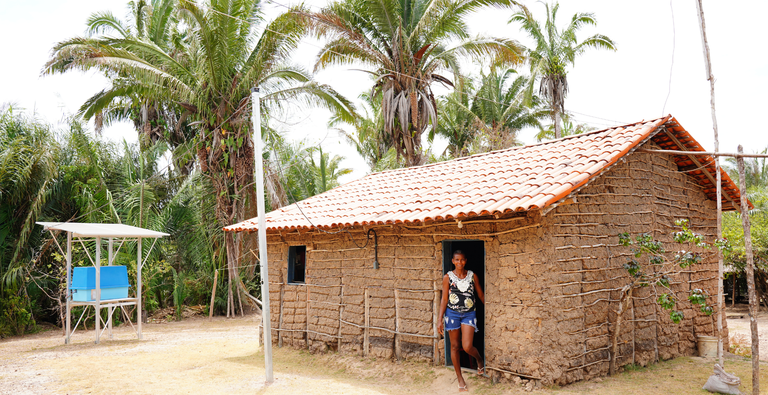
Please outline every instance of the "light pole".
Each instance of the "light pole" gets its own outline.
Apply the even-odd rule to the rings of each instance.
[[[252,121],[254,132],[253,136],[255,147],[254,151],[255,165],[255,173],[257,193],[258,239],[261,280],[262,308],[262,317],[264,332],[263,344],[264,344],[265,367],[266,383],[270,383],[274,382],[272,360],[271,328],[270,311],[268,267],[265,212],[263,172],[263,144],[261,131],[260,110],[260,95],[258,87],[253,87],[251,91],[252,113]]]

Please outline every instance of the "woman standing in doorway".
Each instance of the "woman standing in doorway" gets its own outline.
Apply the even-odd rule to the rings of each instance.
[[[477,299],[484,303],[484,294],[476,274],[465,269],[467,261],[465,255],[460,249],[453,253],[452,262],[455,267],[453,271],[447,273],[443,279],[443,287],[438,330],[441,335],[448,330],[451,348],[451,358],[458,380],[459,391],[464,392],[468,390],[461,371],[459,352],[461,348],[468,354],[476,359],[478,364],[477,375],[485,375],[485,362],[473,344],[474,333],[478,331],[475,305]]]

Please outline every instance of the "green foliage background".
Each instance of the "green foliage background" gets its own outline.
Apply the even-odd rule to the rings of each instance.
[[[166,143],[158,142],[141,150],[137,145],[112,143],[85,130],[81,122],[72,119],[66,129],[57,130],[19,110],[9,108],[0,114],[0,287],[0,337],[23,334],[36,328],[37,321],[60,324],[65,282],[65,259],[48,232],[43,231],[36,221],[121,223],[170,233],[170,237],[159,239],[143,272],[145,305],[149,311],[172,306],[179,317],[183,305],[209,305],[215,270],[219,270],[218,285],[223,290],[226,265],[222,231],[212,219],[215,195],[209,181],[195,170],[186,175],[166,163],[162,156],[170,151]],[[338,166],[340,159],[299,143],[290,146],[273,130],[272,148],[269,160],[275,168],[286,169],[285,174],[276,174],[276,182],[287,186],[291,199],[302,199],[338,185],[338,176],[349,171]],[[136,243],[126,243],[115,256],[115,264],[128,266],[130,284],[136,285]],[[248,291],[259,295],[257,266],[241,272]],[[74,243],[73,266],[92,265],[81,246]],[[226,293],[218,291],[214,306],[215,313],[225,312]],[[58,243],[64,247],[67,238],[58,234]],[[269,200],[272,208],[280,205]]]

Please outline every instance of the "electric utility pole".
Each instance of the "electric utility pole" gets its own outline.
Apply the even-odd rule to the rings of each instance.
[[[275,380],[273,376],[272,355],[270,307],[266,229],[263,173],[263,144],[261,130],[259,87],[254,87],[251,91],[253,138],[255,146],[255,173],[257,193],[258,237],[259,259],[260,263],[262,306],[263,335],[266,383],[271,383]]]

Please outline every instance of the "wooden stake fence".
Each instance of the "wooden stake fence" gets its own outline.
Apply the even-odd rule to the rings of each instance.
[[[440,306],[440,290],[436,281],[433,281],[433,289],[407,289],[393,288],[395,299],[395,330],[371,325],[371,288],[388,289],[383,287],[364,287],[364,324],[360,325],[343,319],[343,310],[347,304],[337,303],[314,301],[310,298],[311,287],[326,288],[340,288],[340,292],[343,296],[344,285],[296,284],[297,287],[304,287],[306,291],[306,316],[305,329],[291,329],[283,327],[284,320],[283,316],[285,307],[284,298],[284,283],[273,283],[269,285],[280,286],[280,310],[278,320],[279,324],[277,328],[273,330],[278,332],[278,346],[282,346],[283,332],[292,333],[305,333],[305,346],[309,348],[310,334],[337,340],[340,349],[344,338],[341,328],[342,324],[352,326],[363,330],[363,339],[362,350],[365,357],[370,355],[370,346],[371,331],[382,331],[393,335],[394,358],[403,359],[402,344],[403,337],[432,339],[433,361],[436,366],[441,364],[439,343],[441,338],[438,334],[438,310]],[[403,292],[418,293],[429,293],[433,295],[430,305],[432,309],[431,324],[431,334],[410,333],[402,331],[402,316],[400,312],[402,307],[401,296]],[[339,307],[339,326],[336,335],[310,329],[310,307],[311,303],[320,303]],[[511,370],[491,366],[486,364],[487,369],[511,374],[530,379],[540,380],[540,377],[515,372]],[[264,328],[259,325],[259,332]]]

